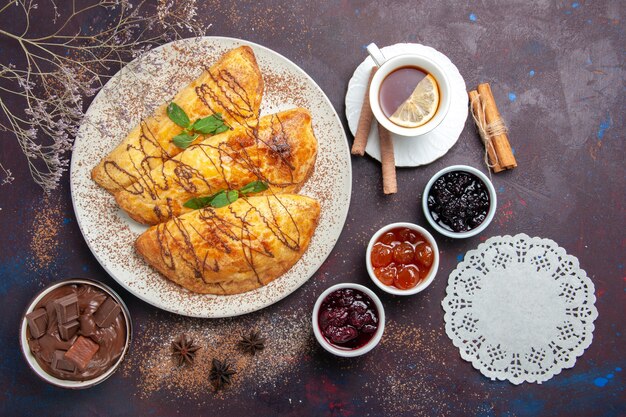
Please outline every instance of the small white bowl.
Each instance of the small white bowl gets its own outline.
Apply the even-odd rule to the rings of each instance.
[[[86,279],[66,279],[50,285],[38,293],[29,304],[23,316],[20,328],[20,345],[23,355],[31,369],[43,380],[51,384],[62,388],[77,389],[82,389],[94,386],[102,382],[108,378],[117,370],[124,358],[130,346],[132,335],[132,323],[130,318],[130,314],[125,304],[116,292],[106,285],[94,280]],[[25,317],[28,313],[32,312],[37,303],[50,292],[65,285],[91,285],[101,290],[109,295],[120,305],[125,322],[126,328],[126,334],[125,347],[117,361],[106,372],[99,376],[90,380],[80,381],[63,380],[55,377],[49,374],[40,366],[35,357],[31,352],[28,342],[27,333],[27,321]]]
[[[351,283],[340,283],[332,286],[325,290],[318,298],[314,306],[312,314],[312,325],[314,334],[319,344],[327,351],[337,356],[344,357],[354,357],[362,355],[372,350],[380,341],[384,332],[385,324],[385,315],[383,306],[380,300],[376,294],[368,288],[362,285]],[[319,311],[322,303],[331,292],[346,288],[359,290],[371,298],[377,308],[379,321],[377,330],[368,343],[361,347],[356,349],[341,349],[331,344],[323,335],[319,326],[318,319]]]
[[[366,265],[368,273],[371,279],[379,288],[388,293],[395,295],[412,295],[420,292],[427,288],[432,282],[437,274],[439,263],[439,252],[437,244],[433,236],[424,228],[415,224],[403,222],[398,222],[387,225],[377,231],[370,240],[366,250]],[[415,287],[405,290],[384,284],[376,276],[371,261],[371,252],[374,245],[381,235],[395,228],[408,228],[417,232],[424,236],[433,250],[433,262],[430,271],[426,278],[422,280]]]
[[[487,228],[493,219],[496,211],[497,203],[496,191],[492,183],[484,173],[477,169],[470,166],[462,165],[454,165],[441,170],[431,177],[424,190],[422,197],[422,207],[427,220],[436,231],[445,236],[458,239],[468,238],[477,235]],[[489,210],[485,219],[479,226],[471,230],[464,232],[456,232],[448,230],[439,225],[433,218],[428,207],[428,196],[432,186],[438,178],[447,173],[454,171],[460,171],[467,172],[476,176],[486,185],[490,199],[490,205]]]

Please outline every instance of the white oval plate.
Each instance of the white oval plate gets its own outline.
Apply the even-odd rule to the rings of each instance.
[[[106,271],[127,290],[148,303],[165,310],[188,316],[211,318],[236,316],[261,309],[282,299],[304,284],[319,268],[331,252],[339,237],[346,219],[351,195],[351,163],[346,135],[339,118],[332,105],[321,89],[303,70],[283,56],[265,47],[242,40],[220,37],[202,37],[173,42],[152,50],[124,67],[105,85],[92,102],[75,140],[70,169],[71,194],[78,223],[89,248]],[[265,82],[265,90],[261,110],[262,116],[298,106],[307,108],[312,113],[313,127],[320,146],[314,173],[300,193],[317,198],[321,205],[321,218],[308,250],[291,270],[265,287],[242,294],[223,296],[192,293],[167,280],[136,255],[133,245],[135,240],[146,228],[132,220],[116,206],[114,198],[90,179],[91,169],[118,144],[141,118],[150,115],[153,109],[170,98],[181,88],[200,74],[203,66],[210,66],[223,53],[242,44],[253,48]]]
[[[433,48],[419,44],[409,43],[398,43],[381,49],[386,58],[409,53],[417,53],[428,56],[438,63],[446,72],[450,81],[452,95],[449,112],[440,125],[427,134],[416,137],[403,137],[391,133],[394,146],[395,164],[399,167],[414,167],[428,164],[445,155],[448,151],[457,141],[464,127],[468,114],[468,99],[465,82],[457,68],[448,57]],[[375,65],[372,59],[368,56],[356,69],[350,80],[345,100],[347,118],[349,127],[353,135],[355,135],[371,68]],[[380,161],[380,148],[377,130],[377,123],[372,123],[365,152],[376,160]]]

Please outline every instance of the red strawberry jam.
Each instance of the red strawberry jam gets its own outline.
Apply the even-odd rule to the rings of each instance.
[[[378,327],[379,319],[377,308],[373,301],[367,294],[355,289],[343,288],[332,292],[322,302],[318,315],[318,321],[321,332],[326,340],[336,347],[350,350],[359,348],[367,344],[373,337]]]

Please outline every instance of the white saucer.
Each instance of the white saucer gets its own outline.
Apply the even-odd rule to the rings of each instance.
[[[446,71],[450,81],[452,97],[448,113],[440,125],[430,132],[424,135],[416,137],[402,137],[391,133],[394,146],[395,161],[397,167],[414,167],[430,163],[446,154],[451,147],[456,143],[464,127],[468,114],[468,99],[465,81],[454,64],[442,53],[430,47],[419,44],[409,43],[398,43],[381,49],[386,58],[409,53],[417,53],[431,57]],[[356,69],[350,80],[345,100],[346,108],[346,115],[350,131],[355,134],[371,68],[374,64],[373,60],[368,56]],[[375,159],[380,161],[380,149],[376,122],[374,122],[369,133],[368,143],[365,152]]]

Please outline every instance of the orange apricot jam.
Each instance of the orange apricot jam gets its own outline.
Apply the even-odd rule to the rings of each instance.
[[[414,287],[427,277],[432,267],[434,256],[432,247],[424,236],[415,230],[403,227],[399,227],[390,230],[381,235],[376,241],[371,250],[371,262],[375,275],[383,284],[395,287],[401,290],[406,290]]]

